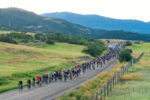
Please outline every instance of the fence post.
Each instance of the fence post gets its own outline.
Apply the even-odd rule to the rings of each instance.
[[[112,91],[112,79],[111,77],[110,84],[110,91]]]
[[[100,100],[103,100],[103,95],[102,97],[103,93],[102,88],[100,91]]]
[[[114,81],[116,86],[117,82],[116,79],[117,81],[117,74],[115,72],[115,80]]]
[[[113,76],[113,89],[114,87],[114,80],[115,76]]]
[[[98,93],[96,93],[96,100],[98,100]]]
[[[107,82],[107,96],[109,96],[109,82]]]
[[[93,96],[91,96],[90,100],[93,100]]]
[[[106,97],[107,89],[106,90],[107,86],[106,84],[104,87],[104,99]]]

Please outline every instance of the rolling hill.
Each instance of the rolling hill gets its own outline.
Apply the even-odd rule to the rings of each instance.
[[[11,30],[22,32],[31,32],[54,33],[58,33],[56,32],[72,35],[81,35],[90,38],[95,38],[99,39],[103,38],[108,39],[118,39],[135,40],[139,40],[150,41],[150,36],[149,34],[145,35],[146,34],[140,34],[132,32],[122,31],[116,31],[97,29],[89,28],[81,25],[75,24],[72,23],[63,19],[59,19],[50,17],[44,17],[34,13],[34,12],[27,11],[23,9],[17,8],[3,8],[5,9],[0,9],[0,30]],[[86,24],[86,20],[88,20],[87,26],[88,24],[90,28],[90,25],[97,25],[99,24],[98,22],[100,21],[95,20],[95,22],[90,22],[95,19],[92,16],[90,21],[90,19],[83,18],[86,16],[80,15],[74,14],[76,15],[72,18],[75,19],[76,17],[76,22],[81,21]],[[125,24],[126,23],[122,23],[121,25],[120,23],[120,27]],[[108,27],[114,27],[114,26],[110,24]],[[102,23],[108,24],[108,23],[104,21],[104,23],[102,20]],[[82,16],[84,17],[82,18],[79,17]],[[143,28],[145,27],[143,24]],[[66,16],[66,13],[65,15],[62,16]],[[72,17],[68,18],[71,19]],[[60,13],[56,14],[59,15],[59,14]],[[72,12],[71,15],[73,14]],[[46,16],[45,14],[44,16]],[[59,17],[61,17],[60,15]],[[128,26],[130,26],[129,24]]]
[[[82,34],[89,34],[105,32],[104,30],[98,30],[90,28],[85,27],[80,25],[70,23],[70,22],[64,20],[53,18],[43,17],[32,12],[28,11],[18,8],[3,8],[5,9],[0,9],[0,29],[5,30],[14,30],[23,31],[21,30],[28,31],[34,31],[51,32],[61,32],[61,33],[77,35]]]
[[[54,13],[48,13],[42,14],[42,16],[49,17],[58,18],[66,20],[76,24],[82,25],[88,27],[99,29],[114,30],[121,30],[133,32],[142,33],[146,34],[150,33],[150,23],[148,22],[144,22],[137,20],[127,20],[115,19],[102,16],[94,15],[84,15],[78,14],[67,12],[58,12]]]

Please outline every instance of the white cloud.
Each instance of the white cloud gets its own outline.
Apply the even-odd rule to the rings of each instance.
[[[78,13],[85,14],[97,14],[101,15],[115,18],[128,19],[137,19],[145,21],[150,21],[150,15],[149,10],[150,8],[149,3],[150,5],[150,0],[0,0],[0,8],[9,7],[17,7],[32,11],[33,11],[39,14],[41,13],[50,12],[66,11]]]

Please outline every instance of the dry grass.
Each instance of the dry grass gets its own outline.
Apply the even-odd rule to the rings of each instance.
[[[9,34],[13,32],[17,32],[15,31],[0,31],[0,34]],[[36,33],[28,32],[25,34],[34,35]],[[16,33],[20,33],[22,32],[18,32]]]
[[[140,44],[133,44],[133,45],[128,48],[130,48],[134,51],[133,52],[134,57],[136,57],[142,52],[147,52],[147,54],[143,54],[145,55],[135,64],[131,67],[130,67],[128,71],[125,75],[121,77],[122,82],[114,88],[107,99],[110,100],[149,100],[150,96],[149,97],[150,91],[149,92],[150,88],[149,89],[150,83],[149,81],[150,77],[150,47],[150,43],[142,43]]]
[[[121,81],[130,81],[135,80],[133,81],[138,80],[143,80],[143,77],[141,73],[129,73],[131,74],[126,74],[121,77]]]
[[[70,91],[70,92],[66,94],[59,98],[57,99],[60,100],[66,100],[66,98],[69,100],[68,98],[70,98],[70,100],[71,100],[72,97],[75,97],[77,100],[88,99],[94,94],[98,91],[99,93],[99,89],[103,87],[110,78],[114,76],[116,72],[120,71],[121,66],[124,66],[128,63],[121,63],[117,62],[117,64],[109,71],[108,72],[104,72],[100,73],[97,77],[91,80],[90,80],[86,83],[81,85],[79,89],[77,90]],[[74,92],[75,91],[77,92]]]
[[[107,40],[108,40],[112,43],[125,42],[126,40],[114,39],[99,39],[105,42]]]

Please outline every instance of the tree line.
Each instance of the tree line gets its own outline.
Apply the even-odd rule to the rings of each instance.
[[[56,44],[54,43],[57,42],[63,42],[72,44],[83,45],[87,47],[87,48],[82,51],[88,54],[90,54],[90,55],[95,57],[100,55],[106,48],[103,42],[102,41],[90,38],[86,38],[82,36],[77,36],[67,35],[59,33],[50,33],[48,34],[38,33],[34,35],[30,35],[25,33],[13,33],[15,32],[8,34],[1,34],[0,37],[0,41],[3,42],[11,43],[16,44],[22,43],[37,42],[44,42],[50,45]]]

